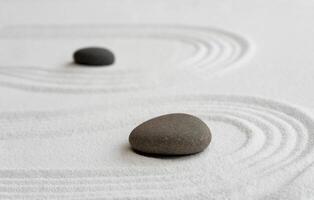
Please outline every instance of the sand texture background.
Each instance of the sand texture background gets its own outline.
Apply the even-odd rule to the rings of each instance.
[[[235,1],[175,0],[171,1],[131,0],[108,1],[58,0],[9,1],[0,0],[0,199],[71,199],[75,200],[122,199],[265,199],[314,199],[314,167],[314,97],[312,92],[314,68],[314,28],[312,24],[314,1]],[[128,143],[128,135],[135,126],[151,117],[172,112],[184,112],[196,115],[207,123],[213,134],[212,142],[207,150],[198,155],[168,159],[155,158],[138,155],[131,150]],[[108,47],[116,54],[116,62],[112,67],[94,68],[79,67],[72,63],[72,52],[78,48],[93,45]]]

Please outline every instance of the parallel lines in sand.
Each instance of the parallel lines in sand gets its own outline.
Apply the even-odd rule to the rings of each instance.
[[[175,41],[185,45],[191,46],[195,48],[195,52],[176,63],[171,63],[167,70],[168,75],[172,73],[177,77],[179,72],[183,74],[190,73],[196,73],[200,70],[210,76],[231,66],[250,52],[250,45],[248,41],[240,36],[230,32],[218,29],[189,26],[167,25],[97,25],[79,25],[57,26],[59,25],[45,26],[41,25],[35,26],[21,26],[4,27],[0,29],[0,38],[11,39],[25,39],[29,38],[44,39],[50,39],[67,38],[67,39],[88,37],[120,39],[134,39],[167,40]],[[121,91],[128,91],[141,88],[150,82],[149,79],[145,82],[145,78],[151,69],[140,69],[135,73],[127,73],[133,69],[127,66],[121,73],[126,75],[120,77],[113,71],[104,70],[98,74],[108,75],[102,79],[97,75],[93,77],[90,82],[90,86],[84,84],[84,78],[81,83],[78,77],[83,76],[85,72],[72,74],[76,78],[72,79],[65,78],[66,73],[58,75],[52,70],[46,70],[42,68],[25,70],[22,76],[16,71],[16,68],[4,67],[0,68],[0,73],[5,79],[0,82],[1,85],[18,89],[40,92],[81,93],[91,93]],[[36,73],[43,69],[45,76]],[[28,83],[19,83],[19,79],[24,79]],[[136,81],[143,79],[146,84]],[[164,74],[164,69],[159,71]],[[12,76],[18,79],[16,81]]]
[[[191,113],[200,117],[208,124],[220,122],[235,126],[243,134],[245,139],[235,151],[222,156],[233,158],[241,169],[255,172],[256,178],[271,177],[274,173],[295,170],[307,167],[309,160],[313,160],[314,146],[314,135],[310,133],[314,130],[314,120],[299,108],[287,104],[259,98],[241,96],[209,95],[193,95],[195,96],[159,97],[141,101],[141,106],[129,104],[124,105],[135,115],[140,108],[145,107],[145,112],[143,116],[172,111],[178,111]],[[99,198],[107,196],[124,198],[129,195],[133,198],[141,197],[142,190],[149,191],[147,198],[158,194],[161,190],[170,196],[186,190],[186,195],[193,193],[197,196],[207,179],[205,174],[183,173],[189,170],[167,171],[149,168],[145,170],[123,169],[119,170],[109,169],[102,171],[49,171],[41,170],[0,171],[0,195],[10,198],[16,197],[35,198],[41,195],[48,198],[79,199],[84,195],[88,198]],[[83,109],[74,113],[86,112],[95,115],[104,111],[100,107],[90,108],[88,112]],[[25,116],[31,117],[32,113],[24,116],[18,115],[23,122]],[[55,116],[64,117],[62,112]],[[53,124],[53,117],[49,121]],[[129,116],[134,120],[135,116]]]
[[[295,164],[299,161],[305,160],[313,154],[313,150],[314,146],[308,143],[313,143],[314,135],[310,134],[311,130],[314,130],[314,120],[301,110],[292,106],[274,101],[251,97],[231,96],[223,95],[209,96],[180,97],[160,99],[157,99],[159,109],[164,110],[177,110],[177,106],[181,110],[185,112],[193,113],[207,119],[210,125],[212,118],[216,121],[222,120],[227,123],[233,120],[232,124],[237,124],[237,127],[242,126],[241,129],[247,140],[235,153],[230,155],[235,158],[239,157],[239,163],[247,163],[247,168],[257,169],[262,174],[267,175],[271,174]],[[263,140],[262,145],[257,143],[250,145],[251,142]],[[175,105],[167,102],[177,102]],[[194,100],[198,104],[193,104]],[[219,118],[215,119],[218,114]]]

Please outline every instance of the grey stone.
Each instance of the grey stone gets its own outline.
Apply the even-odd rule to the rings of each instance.
[[[129,137],[129,141],[131,146],[134,150],[142,153],[162,155],[185,155],[194,154],[203,151],[209,144],[211,140],[211,133],[209,128],[203,121],[196,117],[188,114],[180,113],[174,113],[160,116],[149,120],[141,124],[134,129],[131,133]]]
[[[115,59],[114,54],[109,50],[104,48],[94,47],[87,47],[89,48],[84,48],[80,49],[75,52],[74,51],[73,58],[75,63],[85,65],[93,66],[97,66],[110,65],[114,63]]]

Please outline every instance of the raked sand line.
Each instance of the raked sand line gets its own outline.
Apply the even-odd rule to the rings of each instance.
[[[192,26],[164,25],[92,25],[44,26],[38,25],[36,26],[14,26],[2,27],[0,30],[0,39],[15,39],[23,40],[27,39],[42,40],[48,40],[88,38],[102,38],[118,40],[123,40],[127,39],[134,40],[165,41],[174,41],[182,46],[177,48],[193,47],[194,51],[190,55],[180,58],[173,63],[169,63],[169,66],[160,66],[156,69],[150,67],[138,69],[134,66],[126,66],[118,72],[114,69],[102,69],[92,70],[96,73],[88,73],[84,68],[64,69],[46,69],[43,67],[18,67],[4,66],[0,67],[1,85],[18,89],[42,92],[58,92],[71,93],[121,91],[132,91],[136,88],[140,88],[151,83],[155,78],[159,79],[166,74],[173,78],[178,76],[178,73],[187,74],[185,73],[203,74],[205,73],[207,77],[230,68],[235,67],[235,63],[244,57],[250,52],[251,46],[249,42],[241,36],[230,32],[218,29]],[[157,83],[152,83],[154,87],[166,82],[164,81],[157,81]],[[67,79],[69,73],[73,73],[73,79]],[[119,73],[125,74],[124,78],[117,76]],[[97,73],[104,76],[102,77],[93,75]],[[146,66],[152,66],[148,62]],[[156,76],[156,72],[160,74],[160,76]],[[79,78],[83,76],[81,80]]]
[[[179,110],[186,112],[194,113],[206,119],[206,114],[209,120],[209,125],[211,119],[225,121],[225,122],[232,121],[240,128],[246,138],[241,147],[236,152],[229,154],[234,158],[238,158],[240,163],[248,164],[247,167],[256,169],[261,172],[266,173],[274,172],[277,170],[282,170],[287,167],[305,162],[313,155],[314,144],[314,136],[312,132],[314,125],[313,119],[301,110],[290,105],[263,99],[250,97],[225,96],[191,97],[181,97],[172,100],[166,99],[164,101],[169,110],[178,110],[174,104],[183,104],[180,102],[185,102],[185,106]],[[163,110],[163,100],[157,100]],[[170,104],[166,102],[176,102],[172,104]]]
[[[79,67],[79,68],[52,69],[40,67],[15,67],[11,66],[9,67],[0,67],[0,85],[16,89],[44,93],[79,93],[101,93],[112,92],[133,91],[140,88],[147,88],[144,86],[140,86],[142,82],[137,80],[142,80],[141,77],[143,74],[132,71],[127,71],[102,69],[91,69]],[[134,80],[132,82],[131,76]]]
[[[102,171],[69,171],[55,170],[49,171],[23,171],[21,170],[17,173],[20,175],[15,175],[13,171],[2,172],[1,175],[7,176],[9,174],[14,176],[10,178],[1,178],[0,185],[0,197],[11,199],[28,199],[37,198],[60,199],[78,199],[119,198],[133,198],[137,199],[143,197],[147,198],[156,197],[176,197],[179,192],[179,197],[193,195],[198,189],[198,185],[194,183],[198,181],[194,176],[183,176],[155,174],[144,169],[137,172],[141,177],[133,176],[126,170],[133,171],[129,169],[126,169],[122,173],[124,176],[118,173],[122,170],[116,170],[116,176],[112,175],[113,169],[110,173]],[[154,174],[152,175],[143,176],[145,173]],[[166,194],[160,192],[160,190],[168,193]],[[142,194],[143,189],[147,194]]]
[[[159,98],[150,98],[140,102],[140,107],[132,104],[138,100],[131,101],[125,106],[129,108],[128,113],[122,113],[130,116],[130,122],[107,125],[113,129],[121,126],[131,127],[143,119],[160,114],[170,112],[187,112],[199,116],[211,127],[218,123],[231,125],[238,129],[244,136],[241,144],[234,147],[232,152],[222,153],[217,156],[224,159],[233,160],[236,166],[244,171],[251,171],[250,175],[247,179],[260,181],[264,178],[271,179],[276,173],[283,173],[287,179],[292,178],[301,170],[309,166],[314,159],[314,137],[313,133],[314,123],[313,119],[301,109],[288,104],[252,97],[217,95],[219,96],[203,95],[185,96]],[[68,198],[72,194],[78,197],[84,193],[87,197],[99,198],[110,195],[123,198],[132,192],[134,198],[141,197],[143,191],[150,191],[151,197],[158,193],[158,189],[165,191],[170,196],[182,191],[185,195],[204,195],[200,188],[208,184],[205,170],[199,174],[180,169],[180,167],[173,172],[162,171],[161,167],[152,169],[150,174],[149,168],[140,172],[130,169],[123,169],[118,173],[114,173],[113,169],[106,169],[98,175],[92,172],[86,173],[82,172],[38,170],[22,171],[9,170],[0,172],[0,193],[7,196],[30,195],[29,199],[38,195],[49,195],[53,198]],[[63,115],[62,112],[56,113],[46,122],[53,127],[57,122],[62,121],[70,127],[77,124],[76,118],[70,117],[81,113],[80,120],[82,124],[91,116],[102,119],[91,124],[86,128],[96,127],[106,117],[102,109],[98,107],[89,111],[72,111],[76,114]],[[13,116],[18,116],[18,121],[27,121],[32,114],[20,115],[5,113],[12,123],[6,125],[0,133],[6,133],[6,128],[15,127]],[[210,149],[196,157],[183,159],[195,159],[195,163],[200,159],[211,164],[212,158],[207,156],[210,151],[216,151]],[[224,141],[209,148],[224,148]],[[218,141],[218,136],[213,134],[213,142]],[[89,179],[90,186],[83,183],[85,179]],[[110,174],[110,177],[104,177],[100,174]],[[168,185],[172,189],[168,192],[168,188],[164,185]],[[6,118],[3,114],[0,121]],[[73,131],[75,135],[79,129]],[[215,180],[219,186],[219,179]],[[4,141],[12,138],[6,137]],[[41,185],[46,186],[43,190]],[[128,174],[133,174],[131,178]],[[192,188],[187,192],[187,188]],[[43,111],[42,116],[46,115]],[[40,127],[36,130],[41,131]]]

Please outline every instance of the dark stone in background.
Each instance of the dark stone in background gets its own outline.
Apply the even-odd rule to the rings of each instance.
[[[115,59],[114,54],[109,50],[104,48],[94,47],[90,47],[86,48],[83,48],[78,50],[74,52],[73,57],[75,63],[85,65],[93,66],[97,66],[110,65],[114,63]]]

